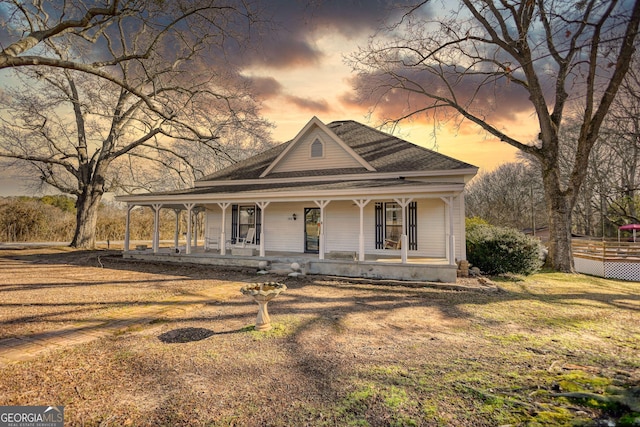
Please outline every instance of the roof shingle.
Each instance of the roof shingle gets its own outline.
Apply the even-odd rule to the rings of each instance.
[[[340,139],[371,165],[375,168],[376,172],[442,171],[475,168],[474,166],[409,142],[354,121],[334,121],[327,125]],[[250,158],[246,159],[203,178],[198,181],[217,181],[247,179],[257,179],[293,140],[291,140]],[[276,173],[266,175],[270,178],[276,178],[373,173],[362,168],[312,170]]]

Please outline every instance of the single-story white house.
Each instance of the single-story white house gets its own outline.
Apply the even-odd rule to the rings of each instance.
[[[193,188],[180,191],[122,196],[117,199],[128,204],[124,257],[245,266],[298,262],[306,273],[412,280],[456,281],[456,260],[465,259],[465,212],[463,191],[466,183],[477,174],[477,167],[427,149],[354,121],[334,121],[326,125],[314,116],[292,140],[198,180]],[[181,248],[160,248],[158,226],[160,209],[187,210],[188,215],[186,244]],[[150,250],[130,250],[129,213],[135,206],[147,206],[154,210],[156,222]],[[191,219],[194,212],[204,215],[204,240],[201,248],[193,244]],[[178,232],[174,246],[178,246]]]

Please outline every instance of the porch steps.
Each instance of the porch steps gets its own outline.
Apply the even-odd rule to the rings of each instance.
[[[275,262],[270,265],[269,272],[272,274],[281,275],[285,276],[295,271],[291,267],[291,263]],[[305,274],[306,266],[305,264],[299,263],[300,267],[300,273]]]

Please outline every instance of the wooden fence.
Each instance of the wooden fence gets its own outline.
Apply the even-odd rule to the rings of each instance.
[[[573,240],[572,244],[575,268],[577,272],[608,278],[635,281],[640,281],[640,242],[606,242],[591,240]]]

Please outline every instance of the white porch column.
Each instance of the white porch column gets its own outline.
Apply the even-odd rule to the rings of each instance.
[[[402,198],[398,199],[393,199],[402,207],[402,224],[401,247],[401,261],[403,264],[407,264],[408,252],[408,246],[407,229],[408,227],[406,213],[406,209],[413,199],[411,198]]]
[[[261,219],[260,242],[260,246],[259,250],[260,252],[259,256],[264,258],[265,254],[265,211],[266,207],[271,203],[269,202],[256,202],[257,206],[261,209]]]
[[[447,209],[446,220],[447,223],[445,227],[446,227],[445,234],[447,237],[446,241],[447,245],[447,260],[450,265],[456,265],[455,254],[455,245],[454,224],[454,220],[453,216],[454,206],[453,202],[454,198],[452,195],[448,197],[441,197],[441,200],[444,202]]]
[[[180,214],[181,210],[179,209],[174,209],[174,212],[176,216],[175,221],[174,242],[174,248],[178,248],[179,244],[179,240],[180,222]]]
[[[192,203],[184,204],[184,205],[187,210],[187,226],[186,243],[185,254],[191,254],[192,232],[192,215],[195,204]]]
[[[359,208],[360,212],[359,227],[359,261],[365,261],[365,255],[364,222],[364,208],[370,201],[370,199],[359,199],[354,201]]]
[[[199,232],[198,223],[198,218],[201,211],[201,207],[198,207],[194,209],[194,219],[195,217],[194,223],[193,244],[194,248],[197,248],[198,244],[198,230]]]
[[[222,210],[221,225],[221,232],[219,244],[220,250],[220,255],[226,255],[226,235],[225,231],[226,227],[226,209],[232,204],[228,202],[222,202],[218,204]]]
[[[127,207],[125,225],[124,247],[123,251],[128,253],[130,246],[130,213],[133,207],[133,205],[128,204]]]
[[[207,209],[204,205],[202,208],[203,216],[203,246],[204,250],[208,250],[208,239],[207,241],[209,226],[209,217],[207,214]]]
[[[154,211],[154,229],[152,242],[153,254],[158,253],[159,249],[159,214],[162,204],[153,204],[152,207]]]
[[[319,247],[319,259],[322,260],[324,259],[325,251],[325,237],[324,214],[324,208],[329,204],[330,200],[314,200],[315,204],[320,208],[320,224]]]

